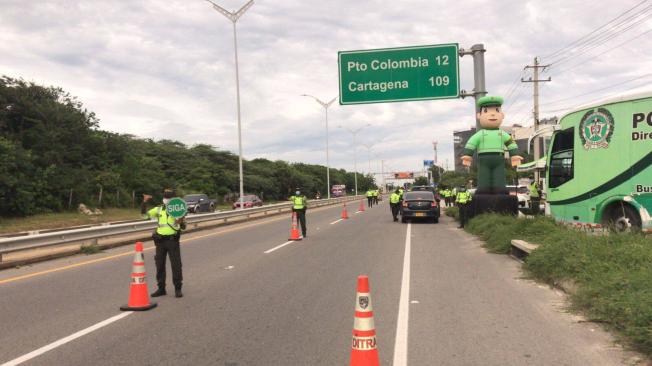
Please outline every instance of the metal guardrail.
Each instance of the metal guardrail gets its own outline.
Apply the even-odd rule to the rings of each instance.
[[[85,241],[123,235],[150,231],[157,227],[157,222],[150,220],[137,221],[110,225],[104,225],[45,233],[34,235],[6,238],[0,239],[0,263],[4,254],[20,251]],[[227,222],[231,218],[250,218],[252,215],[278,213],[291,210],[292,204],[288,202],[252,208],[192,215],[186,217],[187,225],[217,221]],[[336,204],[344,202],[362,199],[362,196],[348,196],[348,197],[314,200],[309,201],[310,208]]]

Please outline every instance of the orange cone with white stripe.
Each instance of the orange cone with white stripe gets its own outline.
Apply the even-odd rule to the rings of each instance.
[[[297,216],[296,212],[293,212],[292,221],[292,225],[289,240],[294,241],[302,240],[302,238],[299,234],[299,232],[297,226]]]
[[[342,214],[341,212],[341,219],[348,219],[349,217],[348,218],[348,213],[346,207],[346,202],[344,202]]]
[[[149,299],[144,260],[143,247],[142,242],[137,242],[135,246],[135,254],[133,264],[131,279],[130,294],[128,304],[120,307],[120,310],[127,311],[143,311],[151,309],[158,305],[155,303],[150,303]]]
[[[359,210],[360,212],[364,212],[365,211],[364,200],[361,200],[360,203]]]
[[[373,315],[373,311],[368,276],[361,274],[358,278],[353,333],[350,366],[379,366],[379,357],[376,345],[376,335]]]

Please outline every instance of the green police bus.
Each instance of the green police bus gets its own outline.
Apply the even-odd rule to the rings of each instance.
[[[547,192],[546,211],[557,220],[575,225],[596,228],[608,227],[618,231],[637,231],[652,232],[652,138],[652,92],[645,92],[612,98],[578,108],[562,117],[554,132],[548,149],[546,178]]]

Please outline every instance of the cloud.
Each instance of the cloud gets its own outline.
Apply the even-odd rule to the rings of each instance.
[[[542,56],[542,63],[556,60],[543,58],[595,29],[597,25],[636,4],[635,0],[619,5],[579,1],[415,1],[270,1],[260,0],[237,22],[240,75],[241,110],[244,156],[325,164],[325,128],[323,107],[300,94],[312,94],[326,101],[338,94],[337,51],[458,42],[464,49],[481,42],[486,46],[486,82],[489,93],[508,94],[507,122],[531,123],[532,84],[520,83],[524,65],[531,64],[535,56]],[[47,85],[59,85],[80,99],[101,118],[100,128],[150,138],[175,138],[188,145],[205,142],[237,153],[237,116],[232,24],[203,0],[81,2],[61,0],[45,0],[37,3],[5,0],[0,18],[0,72]],[[358,135],[358,142],[372,145],[372,159],[386,161],[389,168],[419,171],[423,159],[433,157],[432,141],[439,141],[439,160],[453,165],[452,132],[474,125],[473,99],[347,106],[333,105],[329,110],[330,161],[333,168],[353,168],[352,136],[337,125],[352,127],[372,124]],[[587,54],[569,58],[541,76],[552,76],[552,82],[541,84],[542,117],[551,116],[552,111],[644,85],[648,79],[547,106],[543,103],[583,94],[649,73],[652,38],[644,36],[616,48],[610,49],[652,28],[648,19]],[[460,59],[461,89],[473,89],[473,61],[467,56]],[[357,146],[358,168],[367,171],[367,148]],[[245,1],[219,0],[226,9],[238,9]]]

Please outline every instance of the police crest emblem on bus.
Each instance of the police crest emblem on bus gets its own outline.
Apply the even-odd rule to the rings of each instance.
[[[612,136],[614,131],[614,120],[612,115],[606,108],[598,108],[597,110],[593,109],[586,112],[582,118],[580,124],[580,129],[579,133],[583,146],[586,150],[602,148],[608,148]]]

